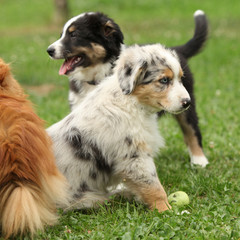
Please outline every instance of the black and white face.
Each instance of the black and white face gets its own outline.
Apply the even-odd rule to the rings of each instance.
[[[116,67],[121,88],[124,94],[130,94],[136,96],[141,103],[153,107],[156,111],[163,110],[175,114],[177,114],[185,110],[190,106],[191,100],[189,94],[183,85],[181,80],[183,73],[178,58],[175,53],[170,50],[166,49],[159,44],[155,44],[141,47],[137,46],[127,49],[120,55],[119,61]]]
[[[117,24],[114,23],[113,20],[104,15],[104,14],[92,12],[88,13],[84,13],[72,18],[64,25],[62,33],[60,38],[49,46],[47,50],[48,54],[54,59],[66,59],[60,69],[59,74],[63,75],[65,74],[67,75],[74,71],[77,68],[84,68],[93,66],[99,63],[103,63],[107,61],[114,56],[118,56],[120,52],[121,45],[123,41],[123,36],[121,31]]]

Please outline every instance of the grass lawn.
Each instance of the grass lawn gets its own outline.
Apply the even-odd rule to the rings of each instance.
[[[207,13],[210,24],[210,36],[207,45],[202,53],[190,61],[190,65],[195,77],[195,92],[197,103],[197,107],[203,139],[204,150],[210,162],[206,169],[195,168],[190,166],[187,150],[183,142],[182,134],[176,123],[171,116],[166,116],[159,121],[159,128],[166,141],[166,146],[155,160],[159,177],[168,194],[180,190],[187,192],[190,197],[190,204],[164,213],[152,212],[141,204],[120,199],[115,199],[96,210],[92,209],[64,214],[60,211],[60,216],[59,224],[53,227],[47,227],[45,232],[39,233],[35,239],[173,239],[240,239],[240,125],[240,66],[240,31],[240,0],[229,1],[221,0],[202,1],[188,0],[140,0],[136,1],[122,0],[93,0],[85,1],[69,0],[71,16],[87,11],[102,11],[114,19],[121,27],[125,36],[125,43],[152,43],[159,42],[169,46],[178,45],[190,39],[193,33],[194,24],[192,16],[195,10],[202,9]],[[66,77],[58,75],[58,70],[62,62],[51,60],[47,55],[46,50],[48,45],[58,38],[62,27],[52,25],[53,1],[41,0],[2,0],[0,4],[0,55],[6,62],[11,62],[15,76],[25,88],[34,104],[38,113],[45,121],[48,126],[59,120],[69,112],[67,100],[68,90],[68,81]],[[184,209],[190,212],[181,214]]]

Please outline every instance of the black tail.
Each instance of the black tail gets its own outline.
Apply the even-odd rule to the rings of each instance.
[[[208,33],[208,22],[206,16],[204,12],[200,10],[198,10],[194,13],[195,25],[195,30],[193,38],[189,40],[186,44],[180,46],[172,47],[178,54],[180,54],[187,59],[192,57],[201,51],[207,39]]]

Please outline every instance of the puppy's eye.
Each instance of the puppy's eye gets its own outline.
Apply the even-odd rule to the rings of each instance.
[[[168,77],[164,77],[162,78],[158,81],[162,84],[169,84],[170,80]]]
[[[69,33],[69,34],[71,38],[75,38],[77,36],[76,31],[73,31]]]

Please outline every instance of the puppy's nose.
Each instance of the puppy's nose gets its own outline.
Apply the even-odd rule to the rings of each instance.
[[[47,50],[48,54],[52,57],[53,57],[55,53],[55,49],[51,47],[50,46]]]
[[[185,110],[186,109],[190,106],[191,102],[191,99],[189,98],[185,98],[183,99],[182,100],[182,106]]]

